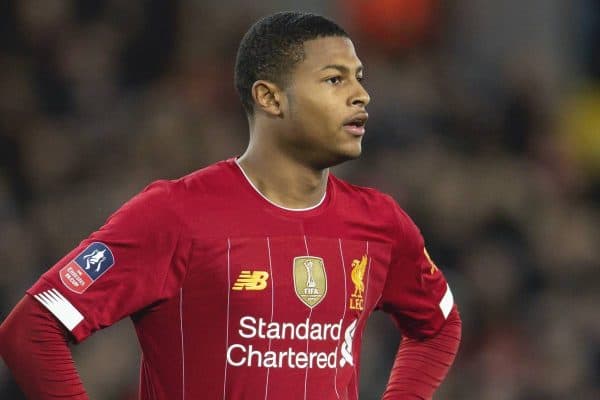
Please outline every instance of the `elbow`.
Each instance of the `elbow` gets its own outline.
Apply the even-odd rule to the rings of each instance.
[[[457,336],[455,336],[458,341],[460,341],[462,334],[462,320],[456,303],[453,308],[449,314],[444,324],[449,326],[445,329],[451,331]]]

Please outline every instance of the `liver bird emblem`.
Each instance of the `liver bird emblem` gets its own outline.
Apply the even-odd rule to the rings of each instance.
[[[357,297],[361,298],[364,291],[364,284],[363,280],[365,271],[367,264],[367,256],[363,254],[361,260],[355,259],[352,261],[352,265],[351,278],[355,286],[355,290],[351,297]]]

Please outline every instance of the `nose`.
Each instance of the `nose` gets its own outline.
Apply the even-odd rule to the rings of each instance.
[[[360,106],[365,107],[369,104],[370,100],[370,96],[366,90],[360,82],[356,81],[356,85],[355,90],[351,98],[351,105],[356,106]]]

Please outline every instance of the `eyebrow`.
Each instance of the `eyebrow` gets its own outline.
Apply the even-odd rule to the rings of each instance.
[[[329,64],[331,65],[327,65],[322,68],[321,67],[321,71],[328,69],[336,69],[343,73],[348,73],[351,71],[350,70],[347,66],[338,64]],[[364,68],[361,64],[356,68],[356,72],[363,72]]]

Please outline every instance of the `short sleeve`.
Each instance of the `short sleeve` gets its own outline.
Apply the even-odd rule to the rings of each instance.
[[[110,325],[159,301],[174,296],[185,276],[189,243],[184,238],[182,221],[176,209],[177,203],[172,192],[174,183],[159,181],[149,186],[114,213],[100,229],[92,234],[46,272],[27,292],[38,300],[62,322],[73,334],[77,341],[81,341],[95,331]]]
[[[391,314],[404,335],[414,338],[421,338],[433,336],[440,329],[451,310],[454,304],[452,293],[443,274],[429,256],[425,248],[423,238],[418,228],[406,213],[394,202],[394,212],[397,225],[397,235],[392,251],[392,257],[383,293],[378,306],[383,310]]]

